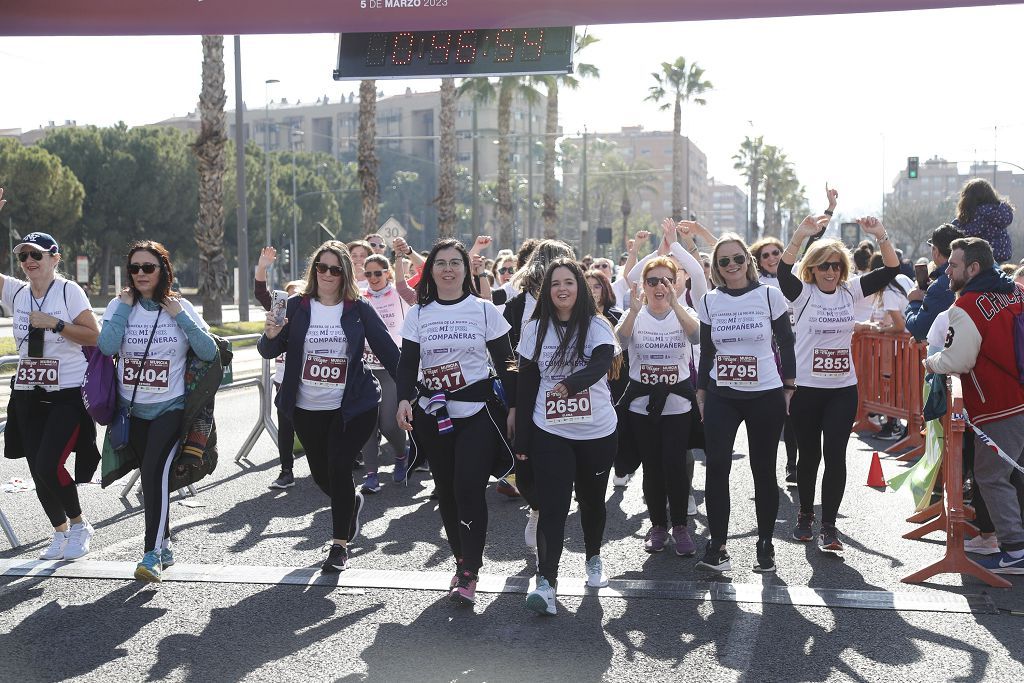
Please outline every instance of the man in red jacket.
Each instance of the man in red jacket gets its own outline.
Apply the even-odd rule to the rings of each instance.
[[[976,437],[975,477],[987,504],[999,539],[1001,552],[979,559],[978,563],[997,573],[1024,574],[1024,526],[1021,501],[1024,497],[1024,471],[1019,469],[1024,462],[1024,388],[1019,380],[1014,333],[1016,317],[1024,314],[1024,290],[996,268],[991,245],[980,237],[953,240],[947,273],[951,289],[959,295],[949,314],[949,325],[944,350],[925,359],[925,370],[942,374],[959,373],[963,379],[965,408],[972,423],[987,434],[1017,465],[1001,457]]]

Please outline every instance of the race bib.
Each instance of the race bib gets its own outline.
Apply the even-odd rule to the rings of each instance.
[[[849,349],[830,349],[814,348],[812,360],[812,376],[829,378],[846,377],[850,371],[850,360]]]
[[[716,381],[719,386],[744,387],[756,386],[758,382],[758,370],[757,357],[752,355],[716,355]]]
[[[344,389],[347,373],[347,358],[327,357],[306,353],[301,378],[302,383],[307,386],[334,389]]]
[[[170,359],[155,359],[147,358],[143,364],[143,358],[134,358],[124,357],[122,361],[121,378],[122,386],[133,387],[137,384],[139,392],[162,393],[167,392],[169,385]]]
[[[423,383],[429,390],[451,392],[467,386],[460,362],[456,361],[437,366],[423,368]]]
[[[368,347],[364,347],[364,351],[362,356],[362,360],[365,365],[379,368],[383,366],[378,358]]]
[[[592,421],[592,408],[589,388],[566,398],[561,398],[553,391],[546,392],[545,399],[545,423],[549,425],[571,423],[583,423]]]
[[[56,390],[59,386],[59,359],[41,358],[20,358],[16,374],[14,387],[18,389],[30,389],[37,386]]]
[[[641,364],[640,375],[640,381],[644,384],[675,384],[679,382],[679,373],[677,365],[665,365]]]

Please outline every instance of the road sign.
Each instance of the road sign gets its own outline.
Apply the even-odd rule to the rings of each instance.
[[[852,249],[856,248],[860,241],[860,225],[856,222],[843,222],[840,229],[842,242]]]
[[[389,242],[398,237],[406,237],[406,231],[399,221],[392,216],[387,219],[380,227],[377,232],[379,234]]]

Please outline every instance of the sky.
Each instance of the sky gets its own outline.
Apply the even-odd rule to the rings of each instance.
[[[826,181],[840,192],[838,213],[848,216],[874,214],[909,156],[970,162],[996,159],[1024,166],[1024,90],[1019,79],[1022,63],[1019,49],[1024,5],[814,17],[578,27],[601,39],[579,58],[598,67],[602,76],[560,96],[561,122],[565,133],[618,131],[621,126],[641,125],[647,130],[671,130],[672,114],[643,99],[661,62],[682,56],[699,64],[714,87],[705,105],[685,108],[682,130],[707,154],[709,174],[721,181],[744,185],[731,160],[744,136],[761,135],[788,154],[814,208],[823,205]],[[34,129],[50,121],[110,125],[121,120],[135,126],[185,114],[195,109],[200,87],[201,48],[199,36],[186,37],[0,38],[0,71],[3,75],[0,128]],[[357,82],[334,82],[331,73],[336,64],[337,34],[242,36],[243,98],[250,108],[265,105],[267,78],[280,80],[268,92],[272,99],[312,101],[326,94],[335,100],[358,88]],[[438,89],[438,80],[379,81],[386,95]],[[228,106],[234,108],[234,59],[232,39],[225,38]]]

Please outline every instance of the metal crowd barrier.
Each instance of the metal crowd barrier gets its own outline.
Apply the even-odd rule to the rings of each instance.
[[[13,528],[0,506],[0,525],[3,529],[4,533],[12,547],[19,547],[21,544]],[[16,363],[18,359],[17,355],[0,356],[0,366],[5,364]],[[4,431],[7,423],[6,416],[0,424],[0,434]]]

